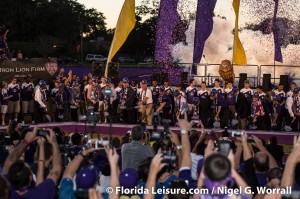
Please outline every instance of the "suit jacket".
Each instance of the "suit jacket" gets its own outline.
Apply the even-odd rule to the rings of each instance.
[[[134,90],[130,87],[128,87],[127,96],[125,103],[125,105],[127,108],[131,108],[135,106],[135,99]]]

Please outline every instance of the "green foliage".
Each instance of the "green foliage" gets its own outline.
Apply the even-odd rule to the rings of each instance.
[[[106,27],[105,18],[103,14],[94,9],[86,9],[85,6],[79,3],[75,0],[0,0],[0,14],[1,12],[0,24],[10,25],[11,31],[8,36],[9,43],[14,42],[14,45],[10,44],[11,49],[20,49],[28,55],[35,54],[37,53],[26,48],[33,46],[37,46],[41,56],[47,56],[65,50],[64,54],[71,54],[74,48],[80,40],[81,33],[87,37],[86,39],[101,37],[106,37]],[[29,45],[24,48],[19,47],[13,48],[18,41],[20,45],[27,43]],[[52,48],[54,44],[59,48],[55,49]]]

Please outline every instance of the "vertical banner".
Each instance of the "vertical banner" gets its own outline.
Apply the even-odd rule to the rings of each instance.
[[[198,0],[197,9],[196,21],[195,28],[194,50],[193,55],[193,59],[192,74],[197,74],[197,65],[201,60],[205,44],[206,41],[212,32],[213,28],[213,14],[217,0]]]
[[[109,76],[108,75],[108,65],[111,61],[112,59],[125,42],[128,36],[135,26],[136,21],[135,14],[135,0],[125,0],[122,9],[120,13],[115,31],[114,36],[109,53],[109,54],[106,65],[105,73],[105,77]]]
[[[155,60],[161,63],[166,63],[170,61],[171,61],[170,46],[170,42],[172,39],[172,35],[173,31],[179,20],[179,15],[177,11],[178,0],[161,0],[160,3],[159,19],[158,20],[156,35],[156,43],[155,56]]]
[[[274,0],[275,4],[274,14],[273,19],[273,24],[272,26],[274,39],[275,53],[274,57],[275,61],[281,62],[282,64],[283,60],[281,49],[280,41],[278,33],[278,27],[276,22],[279,3],[279,0]]]
[[[239,21],[239,14],[240,0],[233,0],[232,6],[233,6],[235,13],[236,17],[235,26],[234,36],[233,53],[233,63],[237,64],[238,65],[247,65],[247,60],[246,56],[245,51],[241,42],[239,38],[239,31],[238,27]]]

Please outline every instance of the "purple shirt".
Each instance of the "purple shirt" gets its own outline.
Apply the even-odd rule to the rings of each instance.
[[[197,97],[197,89],[194,87],[189,87],[186,89],[187,103],[189,104],[193,104],[193,98],[196,97]]]
[[[11,193],[10,199],[49,199],[53,199],[55,196],[56,190],[56,186],[52,179],[47,179],[39,185],[33,189],[29,189],[26,194],[25,194],[21,196],[15,191],[17,190],[12,190]]]
[[[33,83],[28,83],[24,82],[21,87],[22,93],[21,91],[22,100],[25,101],[29,101],[33,100],[34,87]]]
[[[18,84],[12,85],[14,84],[9,84],[8,87],[8,95],[12,95],[13,97],[8,100],[13,101],[19,101],[20,97],[19,96],[20,92],[20,88]]]

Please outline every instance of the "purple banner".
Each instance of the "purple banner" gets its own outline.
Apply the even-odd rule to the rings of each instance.
[[[198,63],[200,63],[206,41],[212,32],[213,28],[213,11],[214,11],[217,0],[198,0],[197,9],[196,21],[195,28],[194,50],[193,59],[193,63],[192,72],[193,74],[197,74],[197,69],[196,67]]]
[[[179,16],[177,10],[178,0],[161,0],[160,5],[160,10],[158,22],[157,26],[156,39],[156,44],[155,57],[156,61],[160,62],[161,63],[167,63],[171,61],[170,48],[170,43],[172,39],[172,34],[175,27],[179,20]]]
[[[275,53],[275,58],[274,56],[275,61],[281,62],[282,64],[283,60],[281,49],[280,40],[278,33],[278,27],[276,22],[279,3],[279,0],[274,0],[275,4],[274,14],[273,21],[273,33],[274,37]]]

